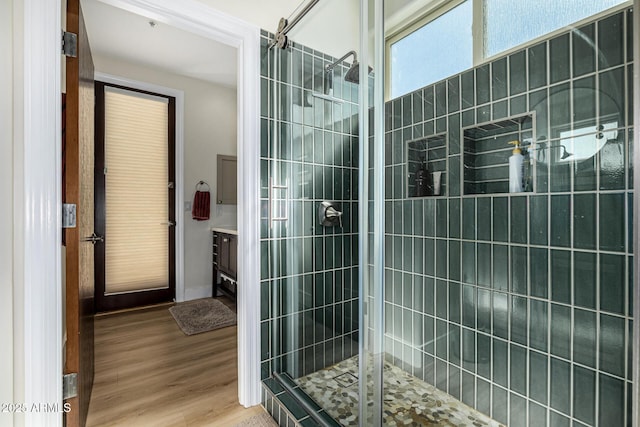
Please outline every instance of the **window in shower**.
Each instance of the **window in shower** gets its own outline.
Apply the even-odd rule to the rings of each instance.
[[[484,58],[492,57],[500,53],[581,20],[599,13],[607,9],[625,2],[618,0],[539,0],[535,2],[515,2],[511,0],[483,0],[481,5],[484,34]],[[555,10],[552,14],[548,13],[549,10]]]
[[[391,100],[485,62],[489,58],[495,57],[524,44],[624,3],[624,0],[542,0],[534,2],[515,2],[511,0],[467,0],[462,2],[452,1],[447,4],[457,5],[452,8],[427,9],[426,15],[416,22],[409,13],[406,20],[410,23],[405,27],[394,28],[395,34],[387,39],[388,73],[388,87]],[[407,4],[405,11],[395,6],[396,13],[407,15],[411,5]],[[585,41],[591,39],[593,34],[582,34],[578,31]],[[550,15],[549,10],[555,10]]]
[[[410,29],[395,37],[389,44],[390,80],[391,98],[395,98],[469,68],[473,65],[473,45],[472,28],[473,0],[468,0],[435,18],[431,16],[427,23],[414,30]]]

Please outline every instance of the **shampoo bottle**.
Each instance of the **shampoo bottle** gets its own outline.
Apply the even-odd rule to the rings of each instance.
[[[509,143],[515,146],[509,159],[509,191],[513,193],[516,192],[523,192],[523,171],[524,157],[522,154],[520,147],[520,142],[516,140]]]

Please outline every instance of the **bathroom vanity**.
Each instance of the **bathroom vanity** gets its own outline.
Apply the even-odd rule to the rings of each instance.
[[[212,286],[212,296],[216,297],[219,291],[235,300],[237,295],[237,250],[238,242],[237,229],[228,227],[212,227],[211,230],[213,239]]]

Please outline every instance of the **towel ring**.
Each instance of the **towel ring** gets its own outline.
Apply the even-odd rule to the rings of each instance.
[[[203,187],[206,186],[206,191],[210,191],[210,187],[208,183],[202,180],[198,182],[195,187],[196,191],[200,191],[203,190]]]

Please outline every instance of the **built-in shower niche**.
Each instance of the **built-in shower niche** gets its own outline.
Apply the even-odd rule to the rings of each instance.
[[[441,196],[446,195],[446,175],[447,165],[446,144],[447,136],[445,133],[428,137],[411,140],[406,142],[407,157],[407,193],[408,197],[418,197]]]
[[[463,138],[464,154],[463,158],[464,182],[464,195],[482,194],[509,193],[509,160],[515,146],[508,143],[516,140],[520,142],[522,153],[524,157],[523,176],[523,192],[533,192],[535,183],[535,160],[530,151],[532,144],[535,140],[534,129],[534,116],[533,114],[512,117],[504,120],[486,123],[463,129]]]

